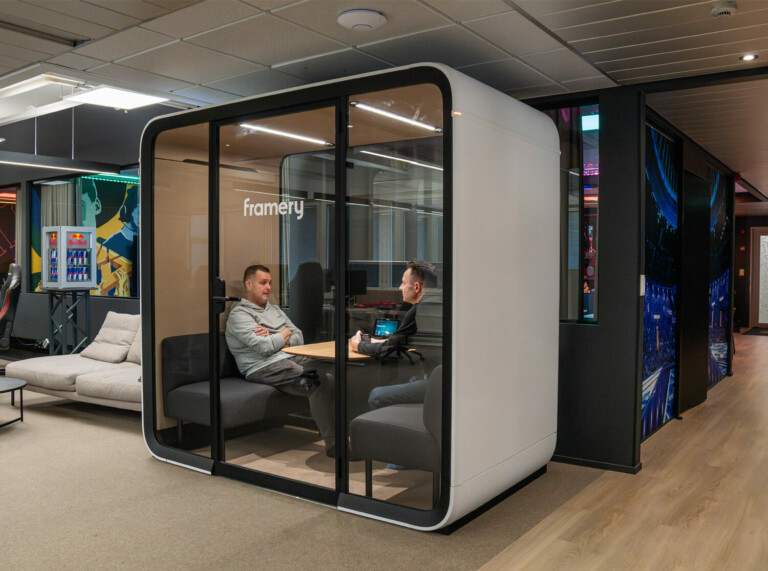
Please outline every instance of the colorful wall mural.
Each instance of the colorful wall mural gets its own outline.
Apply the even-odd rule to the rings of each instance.
[[[642,414],[642,439],[646,438],[673,417],[675,400],[677,321],[677,295],[679,283],[678,202],[680,178],[678,168],[680,163],[675,143],[652,127],[648,126],[646,136],[646,215],[645,220],[646,242],[646,292],[644,303]]]
[[[710,294],[709,317],[709,387],[720,381],[727,374],[730,336],[731,311],[730,294],[730,271],[732,260],[732,217],[728,178],[716,169],[709,167],[710,195]]]

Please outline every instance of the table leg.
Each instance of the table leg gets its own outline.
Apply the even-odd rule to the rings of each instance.
[[[23,421],[23,388],[21,388],[20,390],[19,388],[20,396],[20,421],[24,422]]]
[[[14,406],[15,406],[15,390],[12,390],[11,393],[11,405]]]

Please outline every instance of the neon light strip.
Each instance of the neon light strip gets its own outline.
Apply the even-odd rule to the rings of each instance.
[[[67,171],[76,172],[84,172],[98,174],[103,174],[103,171],[92,170],[79,168],[78,169],[72,168],[68,168],[60,166],[53,166],[36,164],[20,162],[0,160],[0,164],[3,164],[15,166],[21,166],[46,169]]]
[[[393,113],[359,102],[354,101],[349,104],[354,107],[380,115],[385,117],[403,122],[418,127],[440,133],[444,130],[439,127],[411,119],[404,116]]]

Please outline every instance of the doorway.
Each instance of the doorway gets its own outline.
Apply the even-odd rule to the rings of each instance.
[[[768,227],[752,227],[750,241],[750,266],[751,270],[750,277],[750,306],[749,327],[768,327]]]

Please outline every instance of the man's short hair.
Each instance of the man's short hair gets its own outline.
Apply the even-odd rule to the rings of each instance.
[[[411,270],[411,275],[415,282],[419,282],[425,287],[437,287],[437,278],[435,266],[428,262],[420,260],[412,260],[407,263],[407,269]]]
[[[263,265],[259,264],[255,264],[250,266],[246,268],[243,277],[243,285],[245,285],[245,282],[253,277],[257,273],[255,272],[261,271],[271,275],[269,268]]]

